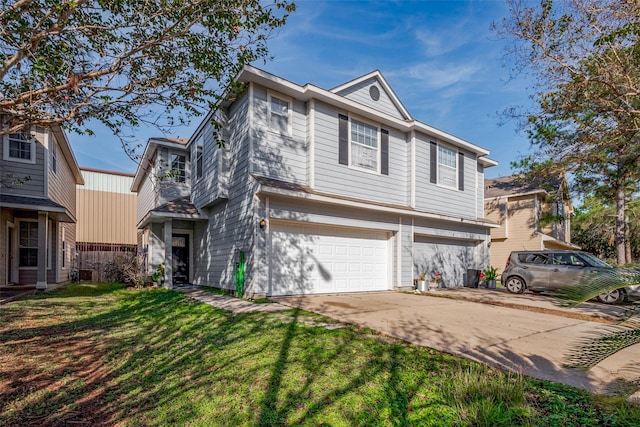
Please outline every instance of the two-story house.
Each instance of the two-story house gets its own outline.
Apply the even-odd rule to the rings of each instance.
[[[491,262],[501,272],[511,251],[518,250],[572,249],[579,249],[571,243],[571,220],[573,209],[566,176],[550,177],[543,180],[539,179],[529,180],[519,175],[513,175],[485,180],[485,210],[487,218],[501,225],[491,230]]]
[[[50,129],[36,128],[30,132],[12,133],[0,137],[0,246],[0,284],[35,284],[38,289],[46,289],[48,283],[68,282],[74,259],[76,226],[76,184],[83,184],[83,178],[66,136],[61,128],[56,126]]]
[[[484,220],[484,169],[496,164],[485,149],[413,119],[380,73],[375,71],[327,91],[311,84],[301,86],[253,67],[246,67],[237,77],[245,91],[221,105],[220,110],[207,116],[188,141],[150,139],[131,189],[138,192],[139,243],[148,256],[150,272],[164,261],[167,283],[183,281],[229,289],[242,285],[246,294],[277,295],[385,290],[412,285],[415,277],[423,271],[430,275],[441,272],[445,286],[463,286],[467,270],[488,266],[491,222]],[[222,129],[210,125],[214,115]]]

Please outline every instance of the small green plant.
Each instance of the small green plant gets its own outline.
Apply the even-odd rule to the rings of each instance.
[[[420,273],[417,280],[420,281],[426,281],[427,272],[424,272],[424,271]]]
[[[161,262],[153,273],[152,275],[152,279],[154,282],[158,282],[163,280],[164,279],[165,271],[165,267],[164,262]]]
[[[497,270],[495,267],[491,266],[490,267],[486,269],[483,271],[484,277],[487,280],[495,280],[497,275]]]

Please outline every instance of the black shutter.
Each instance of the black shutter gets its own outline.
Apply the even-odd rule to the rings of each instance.
[[[348,148],[348,117],[339,113],[339,142],[339,164],[347,165],[349,164],[348,153],[349,152]]]
[[[389,175],[389,131],[381,128],[381,174],[385,175]]]
[[[458,165],[458,188],[460,191],[464,191],[464,154],[460,151],[458,155],[459,156]]]
[[[431,140],[430,145],[430,182],[435,184],[436,182],[437,184],[437,144]]]

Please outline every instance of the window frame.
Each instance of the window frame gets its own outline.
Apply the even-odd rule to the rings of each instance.
[[[58,160],[57,151],[57,144],[55,140],[51,139],[49,141],[51,145],[52,164],[52,168],[51,168],[54,174],[57,174],[57,158]]]
[[[348,146],[349,168],[378,175],[381,175],[381,153],[382,152],[381,145],[381,129],[379,125],[367,120],[350,116],[349,115],[348,126]],[[353,143],[368,148],[374,148],[374,147],[352,140],[352,130],[354,121],[375,129],[376,137],[376,170],[354,164],[353,159]]]
[[[195,141],[195,158],[196,180],[202,179],[203,175],[203,162],[204,140],[204,135],[202,132]]]
[[[3,159],[9,161],[21,163],[34,164],[36,163],[36,141],[33,135],[29,132],[18,132],[10,134],[3,135]],[[11,151],[10,146],[12,139],[14,142],[17,138],[11,138],[12,135],[19,135],[19,134],[23,135],[25,139],[19,142],[25,142],[29,144],[29,151],[30,155],[29,159],[17,157],[11,156]]]
[[[436,159],[436,184],[443,188],[459,191],[459,170],[460,166],[458,156],[458,150],[455,149],[448,145],[437,142]],[[455,168],[452,167],[441,162],[441,156],[440,152],[441,148],[445,150],[450,150],[453,154],[453,158],[455,162]],[[449,169],[453,171],[454,181],[453,185],[448,185],[442,182],[440,174],[442,167]]]
[[[267,96],[267,126],[270,131],[288,136],[292,136],[292,117],[293,119],[292,109],[293,103],[292,98],[283,95],[277,94],[271,91],[268,91]],[[286,131],[284,131],[280,128],[277,128],[272,125],[272,114],[274,114],[282,117],[285,115],[278,112],[274,112],[272,105],[272,99],[276,99],[279,101],[287,103],[287,124]]]
[[[40,232],[38,220],[28,219],[20,219],[18,225],[17,247],[18,251],[18,262],[17,264],[19,269],[38,269],[38,258],[39,254],[38,239],[39,238],[38,233]],[[22,245],[22,230],[23,224],[35,224],[36,235],[35,237],[36,241],[35,246]],[[21,253],[23,249],[30,250],[35,250],[35,265],[23,265],[22,262],[22,253]],[[30,235],[28,240],[31,240]]]
[[[186,154],[182,154],[174,152],[169,152],[169,171],[173,173],[175,171],[181,171],[182,173],[171,176],[171,182],[182,184],[187,184],[187,158]],[[183,169],[178,169],[174,168],[174,157],[181,157],[185,159],[181,162],[177,162],[179,166],[182,162]]]

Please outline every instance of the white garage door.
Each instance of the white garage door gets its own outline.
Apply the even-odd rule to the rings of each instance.
[[[464,282],[464,275],[467,269],[475,269],[477,265],[475,255],[475,243],[468,241],[461,241],[428,237],[416,235],[414,239],[414,272],[417,276],[420,272],[426,271],[430,277],[436,272],[441,272],[444,286],[453,287],[463,286]]]
[[[286,295],[384,290],[388,289],[387,265],[388,251],[387,247],[388,237],[386,232],[367,230],[293,223],[285,223],[271,222],[271,241],[269,289],[271,295]]]

